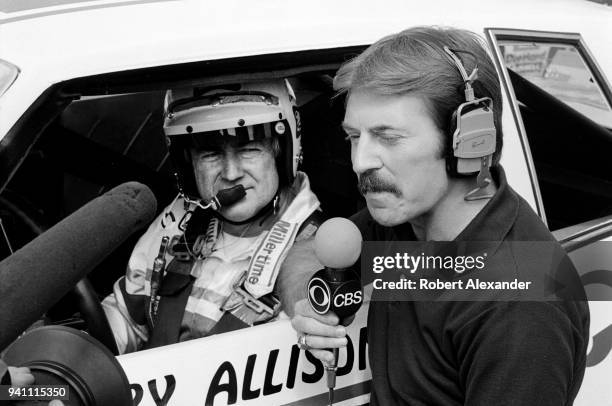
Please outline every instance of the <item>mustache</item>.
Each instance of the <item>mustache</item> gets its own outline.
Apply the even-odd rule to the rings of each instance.
[[[358,189],[361,194],[364,195],[368,193],[375,193],[386,192],[391,193],[397,196],[401,196],[401,193],[397,187],[393,184],[389,182],[378,176],[375,170],[370,169],[366,171],[359,175],[358,180]]]

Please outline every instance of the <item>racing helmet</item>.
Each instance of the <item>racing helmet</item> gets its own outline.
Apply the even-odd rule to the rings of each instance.
[[[295,177],[301,153],[300,136],[300,120],[294,93],[287,79],[273,80],[201,88],[173,89],[167,91],[164,104],[164,120],[163,127],[171,159],[173,163],[180,193],[189,200],[196,201],[201,200],[197,187],[191,160],[190,149],[218,145],[231,139],[241,142],[255,141],[270,137],[277,137],[280,148],[276,161],[280,187],[292,184]]]

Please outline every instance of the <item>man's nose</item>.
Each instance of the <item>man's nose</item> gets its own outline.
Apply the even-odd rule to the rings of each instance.
[[[351,149],[351,157],[353,170],[357,174],[361,174],[368,170],[379,169],[382,167],[382,162],[378,154],[378,149],[375,140],[368,134],[361,134],[357,142],[352,144]]]
[[[235,181],[241,178],[244,173],[241,160],[236,154],[230,154],[225,157],[224,164],[223,173],[223,177],[226,181],[231,182]]]

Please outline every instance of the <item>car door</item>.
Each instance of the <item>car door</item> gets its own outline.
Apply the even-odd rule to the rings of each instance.
[[[532,170],[536,175],[540,193],[535,194],[544,208],[545,218],[551,231],[569,253],[579,271],[588,296],[591,315],[590,336],[585,377],[575,405],[606,404],[612,397],[612,388],[608,382],[612,372],[612,251],[612,128],[612,92],[603,70],[599,67],[584,38],[579,33],[559,33],[487,28],[485,32],[490,42],[515,121]]]

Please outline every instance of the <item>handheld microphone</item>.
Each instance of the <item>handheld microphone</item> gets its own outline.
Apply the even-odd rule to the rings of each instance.
[[[352,321],[351,317],[357,312],[363,301],[363,294],[359,277],[355,272],[349,269],[359,258],[361,251],[362,236],[356,225],[346,218],[332,218],[323,223],[319,228],[315,236],[314,245],[315,255],[324,266],[324,268],[316,272],[310,280],[307,287],[308,299],[311,306],[316,313],[323,314],[332,311],[339,317],[341,324],[347,325]],[[335,387],[338,356],[338,348],[333,349],[334,361],[331,365],[326,365],[327,381],[329,392],[329,405],[333,404],[333,391]]]
[[[121,185],[93,200],[36,238],[0,263],[0,351],[4,348],[70,290],[75,284],[92,270],[109,254],[115,250],[126,238],[152,221],[156,211],[157,202],[151,190],[145,185],[133,181]]]

